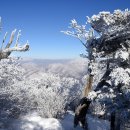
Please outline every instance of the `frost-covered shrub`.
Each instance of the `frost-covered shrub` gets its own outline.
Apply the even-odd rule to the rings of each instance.
[[[23,106],[19,106],[25,110],[29,111],[34,110],[44,117],[61,117],[65,111],[64,111],[66,104],[72,102],[73,99],[79,97],[81,93],[81,90],[78,88],[81,88],[79,81],[72,78],[61,78],[58,76],[50,74],[44,73],[41,77],[40,79],[33,79],[29,81],[27,81],[21,84],[21,82],[18,86],[16,85],[15,84],[15,88],[18,88],[19,86],[19,91],[16,92],[19,92],[14,94],[17,94],[17,98],[19,98],[19,103],[22,104],[23,104]]]
[[[24,69],[20,66],[17,59],[13,59],[12,58],[8,59],[2,59],[0,62],[0,87],[3,88],[7,86],[9,86],[16,83],[17,82],[22,80],[23,78],[24,73]]]
[[[13,96],[14,92],[15,92],[13,87],[12,87],[13,85],[18,83],[23,80],[24,70],[20,65],[19,66],[18,59],[16,58],[11,58],[9,59],[2,59],[0,62],[0,106],[1,114],[5,113],[6,117],[7,116],[15,114],[12,112],[16,110],[13,110],[17,108],[17,107],[15,103],[17,99],[17,96],[15,99]]]

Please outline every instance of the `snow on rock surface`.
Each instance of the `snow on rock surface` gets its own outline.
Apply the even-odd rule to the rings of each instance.
[[[58,120],[54,118],[43,118],[39,116],[35,113],[30,114],[22,117],[19,119],[15,119],[11,121],[10,120],[9,128],[7,129],[0,129],[1,130],[81,130],[83,129],[79,126],[76,126],[78,127],[74,129],[73,127],[73,123],[74,113],[70,111],[68,111],[68,112],[63,120]],[[102,119],[95,118],[89,115],[87,115],[88,124],[88,128],[90,128],[87,130],[109,130],[109,122],[105,120],[100,120]]]

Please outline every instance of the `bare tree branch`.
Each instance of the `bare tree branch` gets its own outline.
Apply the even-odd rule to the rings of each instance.
[[[6,32],[3,39],[1,49],[2,51],[6,38],[7,38],[7,34],[9,33]]]
[[[5,48],[9,48],[11,45],[14,39],[15,33],[16,33],[16,29],[14,29],[11,34],[9,42],[6,46]]]

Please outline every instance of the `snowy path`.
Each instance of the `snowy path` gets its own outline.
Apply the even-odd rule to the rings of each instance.
[[[32,113],[34,114],[28,115],[21,117],[21,119],[13,120],[10,122],[9,127],[8,129],[0,129],[1,130],[82,130],[79,126],[75,129],[73,127],[73,121],[74,113],[70,111],[69,113],[68,111],[68,113],[63,120],[60,120],[62,121],[52,118],[46,118],[48,119],[42,118],[36,114]],[[100,120],[93,118],[90,116],[88,116],[88,124],[89,130],[109,130],[109,125],[108,121]]]
[[[110,129],[109,126],[109,122],[104,120],[100,120],[97,118],[93,118],[89,115],[87,116],[88,118],[87,117],[88,125],[89,130],[109,130]],[[72,129],[73,127],[73,123],[74,113],[70,111],[68,115],[66,115],[64,119],[61,123],[64,129],[64,130],[84,130],[82,128],[78,126],[77,128],[73,129]]]

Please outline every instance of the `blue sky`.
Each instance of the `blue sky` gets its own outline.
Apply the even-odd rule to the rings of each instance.
[[[84,24],[86,21],[86,16],[91,16],[94,14],[98,14],[99,11],[104,11],[102,10],[113,12],[113,10],[118,9],[119,9],[123,10],[127,8],[130,9],[130,0],[0,0],[1,7],[0,8],[0,15],[2,18],[2,25],[3,29],[2,29],[0,37],[1,41],[4,34],[7,30],[10,34],[11,30],[12,30],[16,28],[22,30],[21,43],[27,42],[25,41],[28,40],[30,44],[30,51],[23,53],[16,53],[16,55],[24,57],[40,58],[47,59],[52,59],[75,58],[79,57],[79,54],[85,52],[84,48],[77,39],[73,38],[74,37],[67,36],[60,32],[62,30],[67,30],[67,28],[69,24],[71,19],[76,19],[79,23]]]

